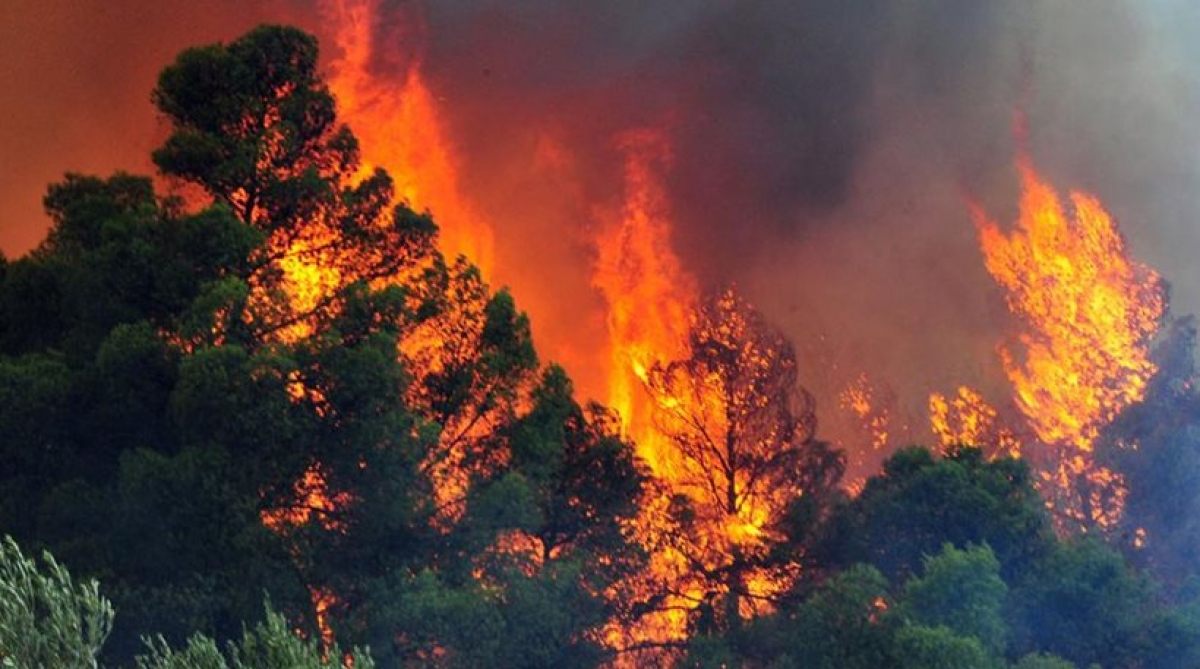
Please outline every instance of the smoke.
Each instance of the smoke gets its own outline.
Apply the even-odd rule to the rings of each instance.
[[[443,0],[424,2],[382,1],[373,68],[385,78],[418,59],[440,103],[461,161],[462,188],[496,224],[496,283],[507,284],[533,317],[540,350],[567,365],[587,396],[603,397],[604,306],[590,280],[596,229],[619,209],[622,179],[616,137],[635,127],[665,128],[675,150],[667,185],[675,218],[675,243],[687,269],[710,289],[735,281],[795,340],[823,420],[837,403],[837,393],[861,371],[895,391],[897,422],[910,422],[914,439],[927,439],[924,412],[928,393],[968,383],[999,404],[1009,395],[994,350],[1010,326],[1000,295],[985,271],[964,198],[974,198],[1002,223],[1016,215],[1012,113],[1020,106],[1028,116],[1028,148],[1040,170],[1059,187],[1091,190],[1117,216],[1136,256],[1170,279],[1177,313],[1200,309],[1200,267],[1190,257],[1200,238],[1192,213],[1198,209],[1200,69],[1189,48],[1200,39],[1200,9],[1186,0],[1004,1],[967,3],[954,0],[678,0],[650,3],[639,0]],[[34,197],[63,170],[146,169],[145,157],[159,137],[147,99],[155,74],[181,47],[233,37],[260,20],[292,21],[334,43],[314,1],[290,0],[205,4],[127,0],[86,9],[77,3],[17,1],[3,27],[5,118],[15,119],[0,130],[3,174],[1,245],[8,254],[26,251],[45,229]]]
[[[1097,193],[1117,215],[1137,257],[1161,270],[1173,283],[1177,312],[1200,306],[1200,278],[1189,256],[1199,232],[1190,222],[1198,164],[1190,115],[1195,113],[1200,81],[1185,49],[1200,32],[1199,12],[1181,3],[957,2],[950,0],[760,2],[600,3],[447,2],[430,5],[428,68],[454,120],[472,181],[497,211],[516,211],[507,265],[538,266],[565,277],[586,276],[586,244],[596,205],[619,194],[611,138],[625,128],[652,125],[668,127],[676,151],[669,186],[676,217],[676,245],[686,265],[709,288],[737,281],[796,340],[826,418],[845,385],[861,371],[896,393],[896,428],[909,424],[912,439],[924,440],[927,394],[968,383],[1002,406],[1010,395],[994,350],[1011,326],[1000,295],[984,269],[965,199],[976,199],[1001,221],[1013,220],[1016,210],[1014,111],[1023,110],[1029,130],[1026,150],[1060,189],[1077,188]],[[537,180],[488,194],[496,174],[522,172],[519,163],[550,143],[567,157],[544,191],[573,171],[578,206],[539,229],[522,208],[543,196]],[[557,296],[572,308],[590,304],[588,286],[556,281]],[[570,245],[522,255],[530,233],[572,240]],[[545,292],[533,286],[517,297]]]

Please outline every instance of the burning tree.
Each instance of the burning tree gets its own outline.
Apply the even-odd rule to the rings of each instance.
[[[700,630],[733,629],[788,585],[804,564],[805,535],[828,501],[844,469],[843,455],[814,438],[816,425],[813,399],[797,385],[796,357],[791,344],[731,288],[702,303],[696,311],[688,338],[686,358],[651,367],[646,383],[657,404],[656,425],[674,448],[669,475],[674,496],[667,510],[670,546],[680,557],[688,575],[679,590],[696,605],[696,625]]]
[[[252,339],[297,339],[313,332],[315,319],[335,317],[343,299],[342,290],[356,281],[394,281],[423,271],[433,260],[436,229],[429,217],[415,213],[406,206],[392,207],[393,179],[382,169],[360,175],[359,144],[346,125],[338,123],[335,100],[317,72],[318,48],[315,38],[293,28],[265,25],[232,42],[189,49],[161,74],[152,100],[172,126],[172,133],[152,157],[164,174],[200,188],[215,201],[228,207],[242,222],[264,234],[265,241],[248,260],[250,294],[241,308],[232,308],[231,327],[248,329]]]
[[[1068,209],[1053,188],[1040,177],[1026,156],[1018,164],[1022,187],[1019,218],[1013,230],[1005,233],[978,208],[974,211],[987,270],[1005,290],[1008,307],[1022,325],[1020,357],[1008,348],[1000,349],[1005,370],[1014,387],[1016,403],[1039,440],[1058,456],[1045,474],[1047,496],[1053,500],[1062,525],[1111,528],[1120,516],[1125,492],[1118,476],[1095,462],[1092,448],[1101,430],[1126,407],[1141,400],[1156,369],[1150,357],[1149,341],[1158,330],[1165,308],[1164,290],[1157,274],[1131,258],[1116,224],[1097,197],[1072,191]]]
[[[523,580],[488,581],[489,588],[452,575],[483,542],[478,542],[480,502],[472,519],[457,528],[471,499],[479,501],[484,486],[513,469],[512,457],[529,446],[506,441],[537,408],[537,360],[526,319],[505,291],[493,292],[467,258],[448,263],[436,247],[437,231],[430,217],[394,201],[393,179],[384,171],[363,166],[355,136],[337,120],[335,98],[318,75],[316,39],[291,27],[264,26],[232,42],[186,50],[161,76],[153,99],[171,124],[171,135],[153,157],[164,173],[201,189],[223,213],[254,233],[255,244],[225,278],[228,289],[203,303],[219,317],[192,337],[178,337],[194,356],[217,358],[210,366],[237,380],[247,367],[256,382],[272,384],[273,409],[289,416],[287,438],[267,431],[268,420],[239,432],[264,435],[271,477],[257,480],[262,522],[282,539],[311,598],[312,612],[323,638],[376,635],[374,646],[407,652],[415,646],[397,641],[392,610],[416,584],[398,576],[429,568],[448,592],[486,608],[502,585],[513,599]],[[576,446],[572,466],[594,465],[602,452],[623,463],[626,445],[591,433],[603,421],[582,415],[561,418],[573,426],[541,441],[542,448]],[[559,574],[564,588],[576,585],[577,599],[597,597],[580,573],[547,549],[544,569],[520,577]],[[566,466],[546,472],[546,478],[573,476],[604,491],[607,471],[577,472]],[[240,346],[272,366],[261,372],[223,350]],[[530,527],[505,517],[486,526],[491,534],[514,534]],[[233,394],[205,386],[191,396],[199,413],[214,398]],[[196,427],[214,448],[236,437],[200,423]],[[581,534],[615,517],[593,511],[573,529]],[[447,653],[445,638],[434,644]]]

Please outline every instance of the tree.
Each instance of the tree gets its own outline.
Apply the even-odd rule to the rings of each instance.
[[[581,407],[573,398],[572,384],[561,367],[553,366],[546,369],[532,395],[533,407],[503,434],[511,449],[510,463],[495,481],[516,475],[530,488],[535,523],[522,529],[536,539],[540,561],[568,558],[582,559],[595,580],[592,587],[601,591],[629,573],[637,552],[624,526],[635,517],[646,474],[642,465],[634,458],[632,446],[621,439],[616,418],[599,406]]]
[[[1197,390],[1194,357],[1196,334],[1193,318],[1176,319],[1157,345],[1152,359],[1159,369],[1147,388],[1143,400],[1126,408],[1101,434],[1096,446],[1097,460],[1117,472],[1127,493],[1119,526],[1113,536],[1131,560],[1150,569],[1163,581],[1177,586],[1200,574],[1200,560],[1195,548],[1200,542],[1200,394]]]
[[[1154,660],[1156,653],[1174,649],[1156,648],[1157,630],[1161,629],[1162,615],[1155,586],[1149,578],[1131,569],[1120,555],[1092,537],[1081,537],[1060,545],[1038,563],[1013,589],[1013,650],[1018,654],[1033,652],[1050,652],[1079,666],[1098,664],[1115,669],[1161,665]]]
[[[820,553],[830,563],[844,566],[860,562],[872,563],[893,581],[901,581],[920,572],[923,556],[937,554],[947,542],[959,548],[987,544],[999,559],[1002,577],[1009,579],[1025,570],[1034,560],[1047,553],[1055,538],[1041,497],[1034,488],[1028,465],[1021,461],[1005,457],[988,461],[980,449],[963,447],[936,458],[927,449],[914,447],[897,451],[884,464],[883,472],[868,479],[860,496],[838,508],[824,530]]]
[[[213,639],[202,634],[194,634],[180,650],[174,650],[161,636],[147,642],[147,652],[136,659],[137,669],[307,669],[323,669],[331,667],[352,667],[356,669],[374,669],[375,665],[369,651],[357,648],[345,653],[336,645],[323,649],[315,639],[303,640],[294,634],[284,616],[272,609],[268,603],[264,620],[251,627],[245,628],[239,641],[229,643],[224,653]]]
[[[742,634],[732,638],[741,657],[755,661],[759,666],[808,667],[816,669],[869,669],[893,665],[892,642],[896,621],[887,613],[894,605],[888,591],[888,584],[878,570],[866,565],[855,565],[830,577],[809,591],[801,602],[785,602],[778,612],[750,623]]]
[[[328,317],[337,311],[341,290],[355,282],[411,277],[433,262],[435,226],[427,215],[419,215],[402,205],[388,211],[393,197],[391,178],[380,169],[360,180],[358,144],[347,126],[337,123],[335,101],[317,73],[318,48],[315,38],[289,26],[263,26],[230,43],[188,49],[163,71],[151,98],[173,127],[171,135],[152,157],[163,173],[199,186],[217,202],[226,205],[243,222],[265,234],[265,242],[251,258],[252,307],[249,320],[253,337],[296,336],[315,318]]]
[[[450,268],[437,261],[425,277],[429,316],[405,335],[400,349],[413,380],[405,400],[440,428],[437,445],[422,462],[422,471],[434,482],[440,524],[447,528],[461,517],[471,485],[492,476],[508,451],[495,437],[511,427],[517,418],[519,400],[528,397],[538,364],[527,317],[518,310],[511,296],[504,289],[492,295],[477,269],[461,258]]]
[[[0,668],[53,667],[65,669],[96,669],[99,651],[111,629],[114,613],[111,604],[101,595],[96,581],[76,583],[67,570],[48,553],[43,553],[41,567],[35,560],[26,557],[11,537],[5,537],[0,544]]]
[[[656,423],[674,450],[676,467],[670,484],[679,494],[669,513],[676,528],[673,544],[700,578],[705,600],[698,610],[701,617],[712,615],[718,629],[737,628],[745,599],[765,596],[751,587],[750,576],[788,562],[793,565],[805,562],[805,532],[811,531],[835,488],[845,465],[841,454],[815,439],[816,422],[811,397],[797,385],[795,352],[789,342],[731,288],[705,301],[698,309],[688,337],[687,358],[653,366],[646,382],[657,404]],[[785,560],[778,548],[785,544],[789,549]]]
[[[1033,653],[1023,657],[1013,665],[1013,669],[1076,669],[1076,666],[1072,663],[1052,655]]]
[[[906,625],[897,630],[894,641],[896,665],[899,669],[1004,669],[1003,661],[989,654],[979,639],[969,636],[961,636],[945,626],[930,627],[919,625]]]
[[[999,573],[1000,564],[988,546],[969,547],[961,550],[947,543],[940,554],[925,557],[922,574],[909,580],[905,586],[900,614],[913,622],[930,627],[945,627],[962,636],[976,638],[991,655],[1000,656],[1006,649],[1007,624],[1004,618],[1004,611],[1008,590]]]
[[[641,565],[641,554],[624,526],[635,514],[644,476],[629,444],[620,439],[614,418],[597,407],[583,408],[575,402],[570,382],[561,368],[548,367],[531,393],[528,411],[490,437],[491,446],[508,452],[507,460],[469,488],[462,517],[441,538],[442,551],[416,579],[386,578],[375,589],[391,593],[379,634],[370,641],[383,660],[430,662],[436,656],[444,666],[593,667],[604,656],[599,628],[626,610],[607,596],[611,589]]]
[[[0,625],[0,667],[19,669],[27,667],[53,667],[57,669],[98,669],[97,658],[113,624],[115,612],[110,602],[102,595],[97,582],[76,583],[68,571],[47,552],[43,554],[41,565],[26,556],[9,536],[0,541]],[[184,649],[175,652],[161,636],[146,641],[148,652],[136,658],[137,669],[261,669],[265,668],[316,669],[342,665],[343,654],[337,646],[323,650],[315,640],[304,641],[295,635],[284,617],[267,603],[265,621],[244,630],[240,643],[229,643],[228,653],[222,653],[213,639],[200,633],[193,634]],[[352,667],[373,669],[374,663],[368,652],[355,648],[344,656]]]

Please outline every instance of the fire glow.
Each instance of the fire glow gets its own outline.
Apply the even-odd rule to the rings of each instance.
[[[1154,370],[1147,347],[1164,313],[1165,300],[1155,272],[1130,260],[1116,225],[1094,196],[1071,193],[1071,212],[1025,159],[1019,164],[1022,186],[1020,217],[1009,235],[974,207],[986,268],[1005,291],[1009,308],[1023,326],[1019,350],[1002,348],[1002,365],[1014,389],[1015,403],[1039,441],[1056,451],[1045,477],[1049,488],[1084,498],[1067,512],[1078,522],[1108,524],[1119,509],[1103,508],[1091,495],[1092,487],[1120,487],[1111,474],[1091,462],[1092,446],[1100,430],[1125,406],[1140,399]],[[660,611],[644,617],[633,629],[614,627],[602,632],[614,648],[686,640],[689,616],[709,593],[689,577],[690,559],[660,540],[663,508],[675,494],[696,497],[694,467],[664,433],[662,422],[688,408],[700,414],[719,405],[706,379],[691,379],[690,392],[652,393],[649,389],[654,368],[686,356],[688,335],[700,302],[698,283],[673,248],[676,223],[666,182],[673,160],[670,127],[644,127],[622,133],[611,141],[622,163],[620,210],[594,223],[592,285],[603,299],[608,347],[606,397],[654,478],[633,531],[651,553],[649,569],[633,587],[669,591]],[[371,74],[377,6],[375,0],[329,0],[321,5],[335,27],[337,57],[331,64],[330,86],[342,116],[360,139],[364,160],[358,179],[380,166],[393,176],[399,200],[436,214],[444,253],[468,257],[488,278],[494,269],[493,224],[462,193],[455,150],[416,51],[385,78]],[[929,404],[932,432],[941,445],[989,443],[1005,453],[1029,454],[979,393],[963,385],[953,397],[931,394]],[[769,493],[759,501],[709,516],[698,540],[708,549],[708,559],[761,546],[776,508]],[[323,263],[318,242],[301,240],[289,250],[282,267],[298,310],[309,309],[343,279]],[[885,397],[862,374],[848,384],[840,402],[862,422],[870,441],[849,448],[887,449],[902,427]],[[452,452],[429,474],[446,509],[465,496],[468,476],[454,467],[463,459]],[[432,330],[407,341],[400,354],[436,365],[445,337]],[[763,602],[787,588],[792,574],[754,573],[740,587]],[[346,501],[325,498],[318,470],[312,470],[302,484],[305,508],[324,515]],[[295,516],[283,511],[263,517],[266,524],[279,531],[309,521],[308,511]],[[314,590],[314,603],[323,622],[336,595]],[[415,17],[407,29],[418,47],[423,28]],[[748,617],[760,612],[746,598],[735,615]],[[457,518],[452,510],[441,521],[452,524]]]
[[[1157,273],[1131,259],[1114,221],[1096,197],[1086,193],[1071,191],[1069,211],[1051,186],[1036,173],[1027,157],[1017,163],[1022,187],[1019,219],[1007,235],[977,207],[973,208],[987,269],[1006,293],[1007,306],[1021,324],[1020,354],[1007,347],[1000,348],[1002,360],[1019,408],[1040,442],[1060,451],[1052,471],[1044,474],[1057,490],[1075,499],[1058,510],[1082,525],[1111,525],[1120,514],[1120,482],[1114,474],[1093,462],[1093,444],[1100,431],[1127,405],[1140,400],[1155,369],[1148,347],[1165,313],[1165,296]]]

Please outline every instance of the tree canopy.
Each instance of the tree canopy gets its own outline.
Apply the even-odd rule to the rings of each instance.
[[[1099,458],[1125,477],[1129,514],[1112,541],[1055,535],[1027,464],[964,445],[939,454],[918,446],[896,451],[855,496],[840,488],[843,450],[817,438],[817,406],[800,384],[795,347],[733,288],[714,294],[697,306],[680,359],[660,361],[644,375],[670,472],[649,472],[611,409],[580,401],[565,370],[538,357],[528,319],[507,289],[493,289],[467,258],[444,258],[432,216],[397,202],[387,173],[363,168],[356,142],[319,74],[317,40],[294,28],[266,25],[230,42],[188,49],[163,71],[151,96],[170,129],[153,162],[185,195],[161,195],[147,176],[68,174],[45,193],[51,231],[32,253],[0,264],[0,535],[0,627],[0,667],[136,667],[140,669],[239,669],[251,667],[579,667],[639,665],[856,668],[945,666],[1024,669],[1194,667],[1200,662],[1200,604],[1193,588],[1198,424],[1191,324],[1184,320],[1159,348],[1160,371],[1142,402],[1129,408],[1098,441]],[[622,635],[658,614],[679,625],[688,637],[626,649]]]

